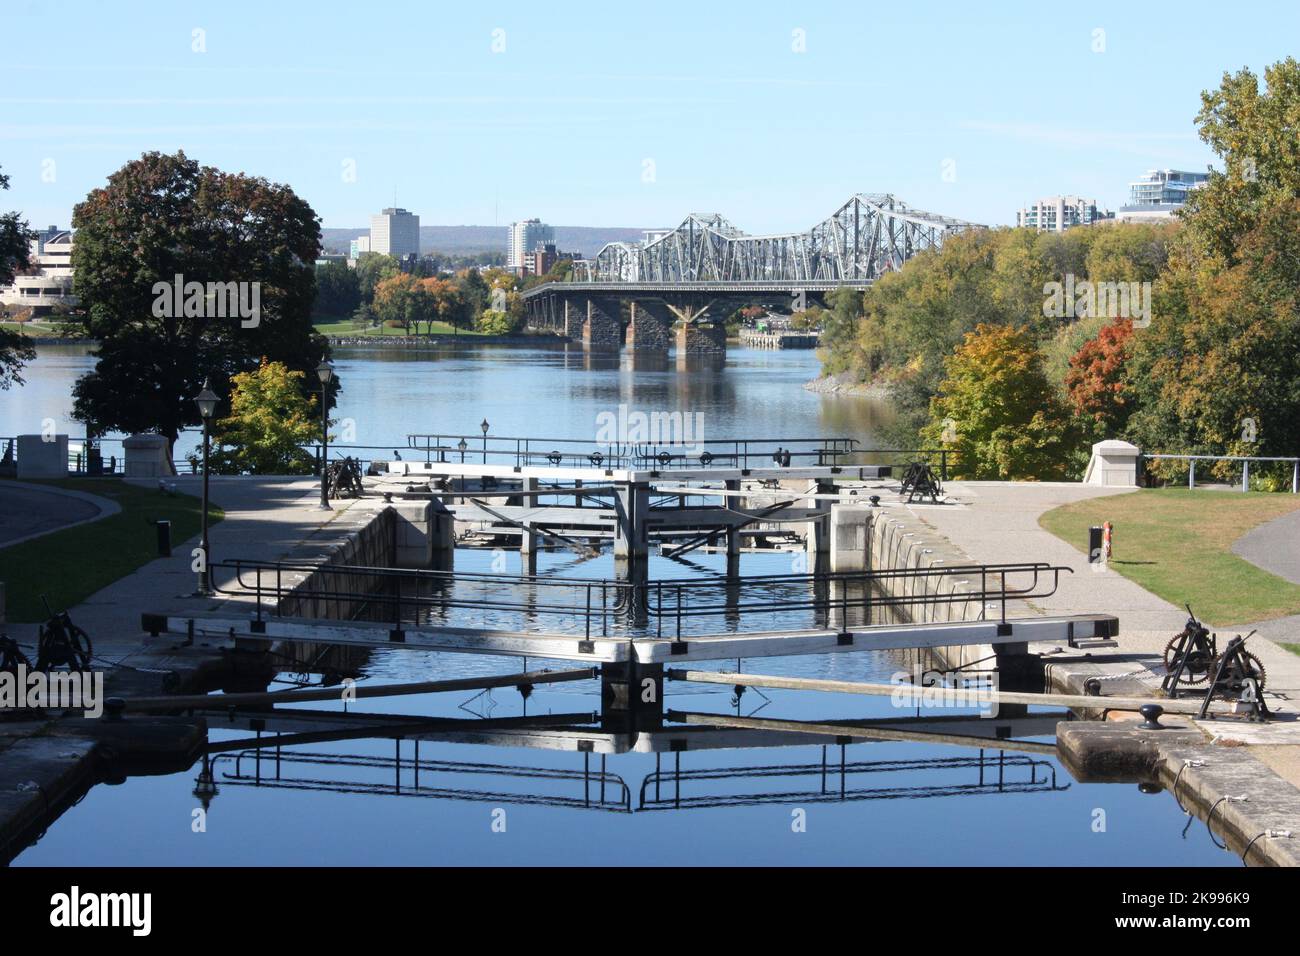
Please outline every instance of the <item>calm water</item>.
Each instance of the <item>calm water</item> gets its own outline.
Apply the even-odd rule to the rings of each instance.
[[[216,760],[216,792],[203,833],[192,830],[197,769],[96,787],[15,860],[15,864],[707,864],[1146,864],[1241,865],[1235,856],[1215,848],[1198,821],[1189,826],[1169,794],[1143,795],[1134,785],[1079,785],[1052,758],[928,744],[874,742],[824,748],[819,745],[695,749],[659,757],[649,753],[613,754],[605,761],[605,803],[600,796],[600,756],[544,748],[422,741],[418,787],[412,741],[401,742],[399,767],[391,737],[289,747],[276,774],[273,752]],[[797,387],[817,373],[811,352],[732,351],[723,366],[690,368],[565,350],[486,348],[433,353],[347,352],[336,363],[344,384],[337,416],[356,421],[356,444],[401,447],[408,432],[471,433],[485,417],[496,434],[588,438],[599,414],[623,403],[641,410],[702,412],[706,438],[850,435],[869,443],[887,411],[859,400],[818,396]],[[805,720],[912,716],[885,699],[749,690],[737,701],[730,686],[666,684],[668,709]],[[592,713],[600,704],[596,681],[539,687],[526,702],[515,689],[361,701],[354,710],[469,719]],[[91,364],[83,349],[47,349],[27,372],[28,386],[0,395],[0,436],[38,429],[43,417],[66,421],[70,383]],[[507,673],[525,668],[520,660],[382,649],[359,663],[362,684]],[[742,670],[850,680],[885,680],[910,662],[898,654],[866,653],[741,661]],[[538,558],[542,572],[568,576],[607,577],[613,560],[546,551]],[[720,573],[721,558],[698,550],[682,561],[651,557],[650,579]],[[789,554],[744,555],[746,574],[789,573]],[[492,551],[458,551],[457,569],[489,571]],[[242,739],[248,734],[212,724],[211,740]],[[308,705],[316,714],[343,710],[333,703]],[[805,832],[795,832],[795,810],[806,814]],[[507,554],[508,570],[518,570],[518,554]]]

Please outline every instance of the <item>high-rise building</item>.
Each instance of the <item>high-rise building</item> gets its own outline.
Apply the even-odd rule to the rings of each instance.
[[[1130,195],[1128,204],[1120,208],[1118,218],[1122,221],[1134,221],[1169,218],[1185,203],[1190,192],[1203,185],[1208,179],[1208,174],[1172,169],[1153,169],[1147,171],[1142,178],[1130,184]]]
[[[355,260],[359,258],[361,254],[366,253],[371,251],[369,234],[357,238],[350,241],[349,252],[349,259]]]
[[[1095,200],[1074,196],[1054,196],[1040,199],[1017,212],[1017,226],[1042,231],[1061,232],[1070,227],[1081,225],[1089,225],[1102,220],[1112,218],[1114,214],[1099,208]]]
[[[419,217],[402,208],[384,208],[380,214],[371,217],[370,232],[370,251],[399,257],[419,254]]]
[[[550,226],[543,223],[537,218],[510,223],[507,257],[507,269],[518,270],[525,268],[527,257],[540,246],[554,243],[554,230]]]

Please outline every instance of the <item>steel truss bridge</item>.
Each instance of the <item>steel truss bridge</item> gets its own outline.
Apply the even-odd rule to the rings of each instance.
[[[804,233],[748,236],[719,214],[688,216],[678,227],[641,243],[616,242],[606,245],[595,258],[574,263],[575,283],[724,284],[773,284],[788,289],[791,283],[816,283],[822,288],[844,285],[862,286],[901,266],[914,255],[939,246],[948,235],[982,226],[913,208],[891,194],[856,194],[828,217]]]

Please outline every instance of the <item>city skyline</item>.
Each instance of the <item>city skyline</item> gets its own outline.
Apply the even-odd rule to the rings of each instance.
[[[1123,204],[1129,183],[1148,168],[1204,169],[1214,157],[1194,131],[1200,93],[1245,65],[1256,70],[1287,53],[1284,39],[1300,21],[1295,10],[1271,10],[1269,32],[1244,13],[1206,35],[1193,4],[1151,36],[1128,6],[1102,4],[1079,14],[1012,6],[978,15],[945,5],[934,14],[860,10],[840,3],[816,11],[757,4],[741,24],[718,12],[666,3],[654,19],[617,11],[599,25],[556,22],[543,11],[507,7],[488,13],[407,7],[402,32],[361,18],[347,32],[334,29],[333,17],[348,8],[323,4],[311,22],[286,11],[259,10],[259,30],[247,30],[238,8],[190,13],[148,3],[149,16],[126,20],[86,3],[57,8],[29,1],[6,14],[19,30],[39,32],[71,15],[85,27],[66,37],[57,57],[18,54],[0,68],[6,84],[0,165],[13,181],[7,200],[35,226],[69,223],[73,206],[122,164],[149,150],[184,151],[204,163],[289,184],[331,228],[363,227],[375,210],[396,204],[420,213],[425,223],[500,226],[533,216],[558,225],[669,228],[690,212],[720,212],[750,233],[807,229],[853,192],[890,192],[919,208],[990,225],[1012,225],[1016,210],[1043,195],[1084,195],[1111,209]],[[925,63],[969,61],[969,83]],[[1047,69],[1024,58],[1044,43],[1055,52]],[[633,42],[641,56],[631,65],[625,53]]]

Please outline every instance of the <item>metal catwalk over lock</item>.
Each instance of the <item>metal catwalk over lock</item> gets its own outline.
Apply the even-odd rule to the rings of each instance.
[[[251,600],[250,614],[172,617],[146,614],[142,623],[147,632],[226,634],[229,638],[482,653],[600,663],[661,665],[665,662],[979,644],[1066,642],[1115,636],[1118,622],[1112,615],[1008,617],[1008,603],[1046,597],[1055,591],[1060,573],[1071,569],[1037,562],[810,574],[630,581],[341,566],[329,566],[329,584],[309,588],[293,581],[316,565],[236,561],[216,562],[213,568],[234,572],[233,581],[217,590]],[[895,611],[924,619],[925,609],[966,601],[979,610],[979,619],[939,623],[875,623]],[[371,607],[370,619],[302,618],[285,612],[305,599],[330,608]],[[885,580],[904,593],[897,598],[880,593]],[[951,585],[960,581],[969,587],[960,594]]]

